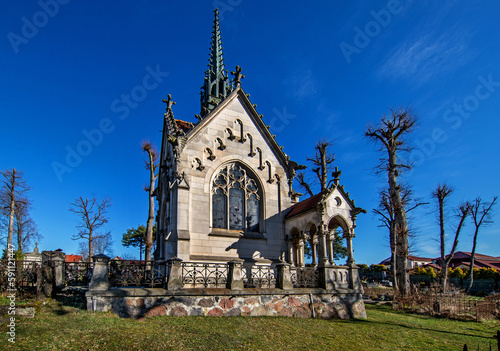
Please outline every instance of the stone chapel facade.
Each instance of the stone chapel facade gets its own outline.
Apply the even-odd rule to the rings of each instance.
[[[304,265],[304,245],[311,244],[314,265],[334,265],[331,236],[337,228],[341,228],[348,248],[347,265],[354,265],[352,242],[357,214],[364,211],[356,206],[339,182],[340,172],[334,172],[335,179],[326,191],[299,202],[300,195],[291,188],[298,164],[289,158],[278,143],[241,86],[241,69],[237,66],[231,82],[224,64],[218,13],[216,9],[213,29],[209,65],[201,92],[201,110],[196,123],[175,119],[172,107],[174,103],[169,94],[163,125],[158,182],[156,197],[158,202],[157,223],[158,232],[155,259],[164,260],[176,257],[186,261],[218,263],[239,259],[252,264],[286,262],[299,267]]]

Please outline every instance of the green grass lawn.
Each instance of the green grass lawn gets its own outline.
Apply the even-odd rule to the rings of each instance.
[[[121,319],[110,313],[94,313],[72,307],[64,306],[54,300],[41,308],[34,319],[22,319],[16,322],[16,344],[8,342],[6,322],[1,325],[0,350],[241,350],[396,350],[462,350],[464,343],[468,344],[470,350],[489,350],[490,341],[496,351],[496,341],[492,337],[500,327],[500,321],[466,322],[432,318],[413,314],[406,314],[393,311],[388,306],[367,306],[368,320],[326,320],[277,317],[156,317],[143,320]]]

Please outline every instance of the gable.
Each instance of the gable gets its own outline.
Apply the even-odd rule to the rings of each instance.
[[[283,147],[276,142],[275,137],[269,130],[269,126],[266,126],[262,119],[262,115],[258,114],[251,102],[240,86],[239,86],[209,114],[204,118],[187,133],[187,143],[194,142],[199,144],[200,138],[210,142],[210,137],[220,138],[213,145],[215,149],[224,149],[228,147],[234,142],[246,146],[248,151],[247,155],[251,157],[259,157],[261,151],[264,165],[266,160],[279,164],[283,169],[287,168],[289,158],[282,150]]]

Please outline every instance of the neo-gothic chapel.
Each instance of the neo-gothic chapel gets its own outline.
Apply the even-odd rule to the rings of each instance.
[[[225,67],[217,9],[214,20],[208,69],[205,74],[201,95],[201,110],[194,123],[174,118],[174,103],[169,94],[163,125],[158,183],[156,194],[158,203],[157,224],[158,232],[155,259],[164,260],[177,257],[185,261],[214,263],[241,259],[247,264],[270,264],[286,262],[298,267],[304,266],[304,245],[312,245],[312,264],[322,266],[334,265],[331,236],[339,228],[345,237],[348,254],[347,265],[354,265],[352,245],[356,216],[363,209],[357,208],[339,183],[340,172],[334,172],[335,179],[327,190],[302,201],[292,187],[298,163],[292,161],[277,142],[243,89],[241,68],[237,66],[230,77]]]

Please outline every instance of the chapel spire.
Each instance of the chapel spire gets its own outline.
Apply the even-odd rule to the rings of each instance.
[[[225,68],[224,61],[222,43],[219,20],[219,13],[218,9],[214,9],[215,16],[213,26],[208,68],[205,74],[204,84],[200,93],[201,95],[201,117],[205,116],[219,104],[227,95],[231,89],[228,77],[228,72]]]

